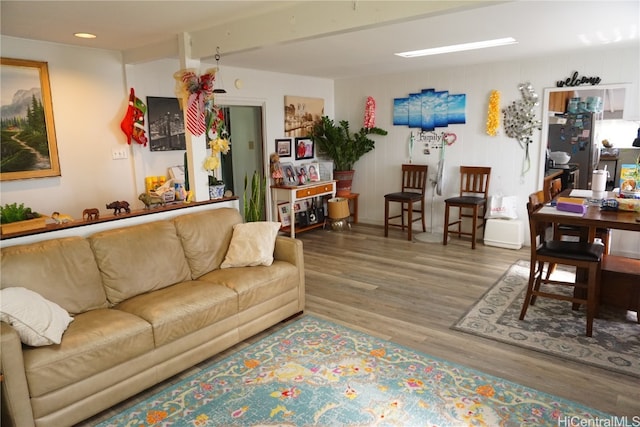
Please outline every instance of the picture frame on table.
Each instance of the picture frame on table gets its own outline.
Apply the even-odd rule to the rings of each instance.
[[[53,113],[53,108],[47,62],[7,58],[1,57],[0,62],[0,74],[2,99],[17,99],[14,95],[22,93],[29,98],[29,108],[21,108],[13,102],[3,106],[2,120],[8,123],[15,118],[15,123],[3,130],[3,137],[0,144],[3,160],[2,171],[0,175],[0,181],[61,176]],[[31,118],[26,120],[30,110]],[[10,115],[9,111],[17,111]]]
[[[288,202],[283,202],[285,203],[279,203],[278,206],[278,214],[279,220],[282,226],[283,227],[287,227],[291,225],[291,216],[290,207]]]
[[[320,173],[319,164],[314,162],[307,165],[307,170],[310,183],[311,182],[318,182],[321,180],[320,177]]]
[[[311,159],[315,158],[314,157],[314,143],[310,138],[306,137],[296,137],[295,140],[295,160]]]
[[[294,186],[298,185],[298,176],[294,167],[292,163],[287,162],[281,163],[282,173],[284,181],[284,186]]]
[[[281,158],[286,157],[291,157],[291,149],[292,139],[290,138],[280,138],[275,140],[275,148],[276,152]]]
[[[307,167],[307,165],[299,165],[296,170],[297,174],[298,182],[299,185],[305,185],[309,183],[310,181],[308,172]]]

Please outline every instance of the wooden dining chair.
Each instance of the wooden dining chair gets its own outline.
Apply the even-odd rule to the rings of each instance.
[[[546,201],[550,200],[556,197],[562,190],[562,182],[561,178],[557,178],[553,180],[550,183],[548,199],[547,197],[545,200]]]
[[[544,191],[530,194],[527,206],[531,243],[530,270],[527,288],[519,319],[524,320],[529,306],[534,305],[537,297],[542,297],[571,302],[575,307],[586,305],[586,336],[592,336],[593,326],[593,321],[597,314],[600,289],[601,268],[603,253],[603,245],[581,242],[573,242],[557,240],[547,240],[546,235],[547,224],[534,219],[532,214],[544,206]],[[577,269],[583,269],[587,272],[586,283],[579,279],[580,275],[576,274],[576,278],[574,282],[561,281],[545,277],[544,270],[553,264],[573,266]],[[569,294],[560,292],[561,287],[573,287],[573,292]]]
[[[485,226],[485,213],[487,201],[491,169],[490,167],[460,166],[460,173],[461,175],[459,196],[445,199],[445,214],[443,240],[443,245],[447,245],[449,233],[457,234],[458,237],[465,236],[470,236],[472,243],[472,250],[476,248],[476,233],[477,229]],[[472,225],[471,232],[462,232],[462,218],[472,218]],[[458,208],[458,215],[455,221],[449,222],[451,208]],[[458,230],[450,231],[450,227],[456,225]],[[471,213],[467,213],[470,208]]]
[[[426,190],[427,176],[428,165],[402,164],[402,188],[401,192],[390,193],[385,195],[385,237],[387,237],[389,227],[400,227],[403,231],[406,226],[408,229],[408,240],[412,241],[412,228],[413,222],[420,220],[422,225],[423,232],[426,232],[425,217],[425,202],[424,198]],[[401,210],[399,215],[394,215],[390,216],[390,202],[400,203]],[[389,221],[396,218],[401,218],[399,223]],[[405,225],[405,212],[407,215],[407,225]],[[419,213],[418,217],[413,216],[414,213]]]

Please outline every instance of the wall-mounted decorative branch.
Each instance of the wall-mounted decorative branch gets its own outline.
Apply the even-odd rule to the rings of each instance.
[[[525,157],[523,161],[522,174],[526,173],[530,167],[529,145],[533,142],[532,137],[534,130],[541,130],[541,121],[536,119],[535,114],[535,108],[539,103],[538,97],[530,82],[525,83],[521,83],[518,87],[522,95],[522,99],[515,101],[509,106],[503,109],[503,119],[505,132],[507,136],[516,139],[525,151]]]

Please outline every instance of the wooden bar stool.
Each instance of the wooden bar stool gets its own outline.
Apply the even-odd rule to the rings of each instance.
[[[400,227],[403,231],[406,226],[408,229],[408,240],[412,241],[412,228],[413,222],[420,220],[422,224],[422,231],[426,232],[425,215],[425,203],[424,199],[426,188],[428,165],[402,164],[402,192],[385,194],[385,237],[388,237],[388,230],[389,226]],[[394,202],[400,203],[401,208],[400,215],[389,216],[389,203]],[[400,218],[401,220],[400,224],[389,222],[389,219]],[[413,213],[420,213],[419,217],[413,217]],[[407,214],[407,225],[405,225],[405,211]],[[415,208],[414,203],[420,204]]]
[[[459,196],[445,199],[445,216],[443,238],[443,245],[447,245],[449,233],[453,233],[459,236],[470,236],[472,241],[472,249],[476,248],[476,230],[481,227],[484,228],[485,222],[484,218],[485,214],[487,200],[491,169],[490,167],[482,167],[460,166],[460,172],[461,176]],[[471,232],[462,232],[462,218],[472,218],[472,227]],[[449,222],[451,208],[458,208],[458,216],[455,221]],[[457,224],[457,230],[450,231],[450,227]],[[471,214],[463,212],[464,209],[468,210],[471,209]]]

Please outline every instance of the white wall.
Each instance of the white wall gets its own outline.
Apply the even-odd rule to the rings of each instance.
[[[166,60],[124,67],[119,52],[69,46],[3,36],[0,40],[3,57],[48,61],[53,103],[54,116],[62,177],[9,181],[2,181],[0,189],[1,203],[23,203],[38,212],[49,215],[55,210],[80,219],[83,208],[98,207],[103,215],[108,215],[105,204],[115,200],[128,200],[135,209],[143,206],[136,196],[144,190],[144,177],[148,175],[166,175],[168,166],[182,164],[184,151],[164,152],[150,152],[149,148],[133,143],[128,160],[111,160],[111,149],[126,145],[125,135],[119,127],[126,110],[129,88],[134,87],[137,96],[145,102],[147,96],[175,97],[175,80],[172,75],[180,69],[179,60]],[[230,105],[263,105],[265,118],[264,129],[266,161],[269,153],[275,151],[274,139],[284,137],[284,95],[292,95],[324,98],[326,114],[333,115],[333,81],[329,80],[251,70],[227,68],[221,63],[221,72],[227,93],[221,102]],[[234,88],[235,79],[243,80],[242,89]],[[203,71],[213,65],[202,65]]]
[[[502,108],[521,98],[518,88],[519,83],[530,81],[540,97],[540,105],[536,117],[541,120],[543,88],[555,86],[556,81],[577,71],[582,75],[601,77],[603,83],[631,83],[625,116],[640,120],[639,52],[635,49],[610,49],[595,54],[577,53],[520,61],[483,64],[452,69],[429,70],[391,75],[376,75],[335,81],[336,120],[348,119],[353,128],[362,126],[366,96],[373,96],[377,102],[376,125],[390,132],[386,137],[376,137],[376,149],[366,155],[356,164],[353,191],[360,193],[360,222],[382,224],[384,213],[383,195],[400,189],[400,165],[408,160],[408,142],[411,129],[405,126],[392,126],[393,99],[428,88],[466,94],[466,124],[437,128],[436,132],[454,132],[458,140],[445,150],[445,187],[442,196],[435,196],[433,223],[435,231],[442,232],[444,199],[457,193],[459,185],[458,166],[463,165],[492,166],[490,193],[519,196],[519,217],[526,218],[526,200],[529,194],[542,186],[540,158],[541,152],[540,132],[534,135],[534,143],[530,145],[531,165],[530,170],[523,174],[524,151],[515,140],[505,136],[503,131],[496,137],[487,136],[485,127],[489,95],[492,90],[500,91]],[[432,150],[430,155],[422,154],[422,144],[415,144],[413,162],[429,164],[430,176],[435,176],[440,150]],[[625,253],[636,253],[640,258],[640,236],[635,233],[627,233],[635,236],[628,247],[618,248]],[[432,191],[430,187],[427,194],[427,212],[431,209]],[[631,141],[635,136],[630,134]]]
[[[61,171],[61,177],[43,178],[1,182],[1,203],[23,203],[38,212],[49,215],[54,211],[63,212],[80,219],[83,208],[99,207],[105,215],[105,204],[115,200],[132,200],[134,195],[131,164],[125,160],[111,161],[111,149],[125,140],[119,126],[126,108],[126,102],[121,55],[117,52],[83,48],[5,37],[1,37],[2,57],[26,59],[48,62],[55,128]]]

